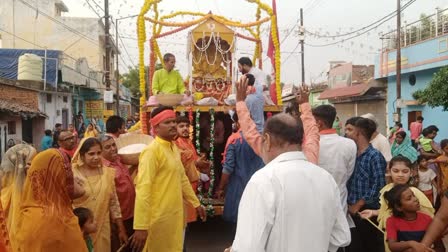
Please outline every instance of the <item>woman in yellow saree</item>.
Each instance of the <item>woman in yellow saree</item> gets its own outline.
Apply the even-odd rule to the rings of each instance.
[[[74,207],[84,207],[90,209],[94,214],[98,226],[98,230],[92,237],[94,247],[94,251],[103,252],[107,252],[111,251],[110,218],[117,224],[119,231],[119,238],[122,243],[127,242],[127,235],[123,224],[120,207],[115,187],[115,170],[102,166],[102,147],[100,141],[96,138],[90,138],[84,138],[81,142],[72,160],[72,165],[74,176],[82,181],[83,187],[86,192],[83,196],[73,201]]]
[[[20,206],[20,215],[12,220],[12,225],[17,225],[10,237],[12,242],[13,251],[22,252],[87,252],[87,247],[84,241],[82,233],[78,224],[78,219],[73,213],[71,200],[85,193],[74,180],[73,175],[68,157],[57,149],[50,149],[38,154],[33,160],[30,168],[27,173],[22,193],[22,200]]]
[[[1,203],[1,200],[0,202],[0,252],[7,252],[11,251],[10,248],[10,244],[8,231],[6,227],[6,222],[5,217]]]

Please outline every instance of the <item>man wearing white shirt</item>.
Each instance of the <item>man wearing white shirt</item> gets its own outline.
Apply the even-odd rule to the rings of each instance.
[[[267,120],[263,134],[263,140],[261,148],[261,155],[266,166],[258,171],[253,175],[245,189],[240,202],[236,235],[232,247],[226,250],[236,252],[319,252],[336,251],[338,247],[342,247],[350,244],[350,233],[345,214],[341,206],[341,201],[338,187],[331,175],[323,169],[307,161],[301,150],[301,145],[303,138],[303,126],[291,116],[283,113]]]
[[[354,170],[356,159],[357,148],[355,142],[348,138],[342,137],[338,135],[336,129],[332,128],[337,113],[335,108],[330,105],[321,105],[311,110],[319,129],[320,136],[319,161],[318,165],[330,173],[335,180],[339,188],[341,197],[341,201],[344,212],[351,227],[355,227],[353,221],[348,213],[347,200],[348,191],[347,188],[347,183]]]
[[[257,87],[257,91],[263,91],[268,86],[267,81],[267,75],[261,70],[255,67],[253,67],[253,64],[249,57],[241,57],[238,61],[238,66],[239,70],[243,75],[248,73],[253,75],[255,78],[255,86]]]

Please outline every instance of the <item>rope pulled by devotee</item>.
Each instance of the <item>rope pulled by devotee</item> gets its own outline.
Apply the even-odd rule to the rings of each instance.
[[[117,252],[121,252],[125,249],[127,245],[129,245],[133,237],[133,235],[131,235],[128,239],[127,243],[122,244],[121,246],[117,251]]]
[[[372,221],[368,218],[362,218],[366,220],[376,228],[384,235],[385,235],[385,233],[382,229],[377,226],[379,225],[377,225]],[[360,215],[359,211],[358,214],[359,215]]]

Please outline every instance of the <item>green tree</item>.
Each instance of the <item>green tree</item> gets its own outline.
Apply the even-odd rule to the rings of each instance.
[[[448,67],[444,67],[434,74],[434,77],[426,88],[422,90],[419,90],[413,93],[413,97],[417,100],[422,103],[427,103],[431,107],[442,106],[444,111],[448,111]]]
[[[138,96],[140,95],[139,84],[139,79],[140,81],[139,74],[139,70],[138,66],[137,66],[133,68],[129,67],[129,71],[126,73],[122,75],[122,83],[125,87],[129,88],[133,96]],[[149,67],[147,65],[145,68],[145,83],[147,87],[147,79]],[[162,68],[161,64],[157,63],[155,69],[157,70]]]

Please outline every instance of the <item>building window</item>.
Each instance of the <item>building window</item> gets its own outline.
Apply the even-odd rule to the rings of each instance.
[[[52,101],[52,95],[50,94],[46,94],[47,103],[51,103]]]
[[[9,121],[8,124],[8,133],[9,135],[13,135],[16,134],[16,122],[14,121]]]
[[[66,103],[68,102],[68,97],[67,96],[63,96],[63,102]]]
[[[412,87],[413,86],[416,84],[416,78],[415,74],[411,74],[409,77],[409,83]]]
[[[60,18],[61,14],[61,11],[56,5],[55,8],[55,16],[59,16]]]

